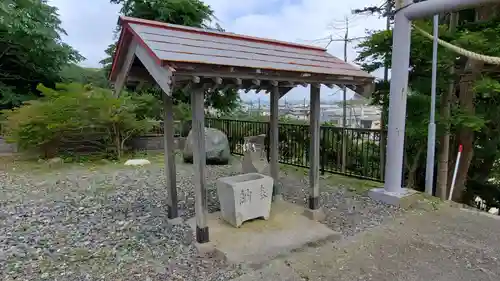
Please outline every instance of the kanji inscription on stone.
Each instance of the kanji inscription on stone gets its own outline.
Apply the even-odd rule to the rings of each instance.
[[[240,202],[239,200],[240,205],[251,202],[251,198],[252,192],[250,189],[246,188],[247,189],[242,189],[240,192]]]
[[[260,189],[260,199],[262,200],[268,197],[268,193],[265,187],[263,187],[265,186],[261,184]]]

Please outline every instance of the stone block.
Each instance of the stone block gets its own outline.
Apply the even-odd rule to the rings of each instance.
[[[411,195],[416,195],[417,191],[411,189],[401,188],[400,192],[388,192],[383,188],[375,188],[370,190],[368,194],[370,198],[376,201],[382,202],[389,205],[397,206],[402,208],[406,208],[419,198]]]
[[[184,223],[183,219],[180,217],[176,217],[178,218],[168,219],[167,222],[169,225],[180,225]]]
[[[240,227],[243,222],[252,219],[262,217],[267,220],[269,219],[273,187],[273,179],[268,176],[256,173],[248,173],[229,177],[220,178],[217,182],[217,189],[221,210],[222,218],[235,227]]]
[[[266,153],[263,145],[260,144],[260,141],[254,142],[251,141],[256,141],[251,137],[245,138],[245,143],[243,147],[244,152],[243,159],[241,165],[241,173],[260,173],[266,175],[270,175],[270,168],[269,163],[267,160]],[[265,135],[261,136],[257,136],[253,137],[259,139],[265,137]]]
[[[316,221],[320,221],[324,220],[326,215],[325,214],[322,208],[320,208],[315,210],[309,209],[305,209],[304,212],[304,216],[305,216],[310,219]]]
[[[194,245],[196,249],[199,256],[204,256],[215,255],[219,256],[219,254],[218,254],[214,244],[210,242],[202,243],[197,243],[197,241]],[[221,255],[222,257],[224,256],[222,255]]]

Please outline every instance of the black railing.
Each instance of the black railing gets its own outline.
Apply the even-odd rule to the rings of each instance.
[[[344,128],[327,126],[321,126],[320,131],[320,168],[322,173],[335,173],[378,181],[382,181],[382,176],[380,149],[381,130],[361,129]],[[310,168],[309,155],[310,138],[308,125],[279,123],[279,158],[280,163],[306,168]],[[269,149],[269,123],[267,122],[220,119],[206,118],[206,126],[216,128],[227,134],[232,154],[243,155],[244,137],[266,134],[266,148]],[[342,152],[345,149],[345,164],[343,161]]]
[[[244,138],[250,136],[255,136],[259,135],[264,134],[268,137],[268,131],[269,127],[267,122],[249,121],[240,120],[218,119],[207,118],[205,122],[207,127],[211,127],[216,128],[222,131],[227,135],[228,139],[230,145],[231,153],[239,155],[243,155],[243,150]],[[266,148],[268,143],[266,140]]]

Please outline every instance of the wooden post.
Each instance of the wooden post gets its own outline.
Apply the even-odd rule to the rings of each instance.
[[[163,93],[164,109],[164,118],[163,122],[164,130],[164,148],[165,174],[167,182],[168,198],[168,219],[176,219],[178,216],[178,208],[177,204],[178,202],[176,184],[175,150],[174,143],[173,113],[173,104],[172,97],[167,95],[166,93]]]
[[[192,121],[193,139],[197,141],[193,145],[193,157],[195,196],[196,235],[196,239],[198,243],[205,243],[209,242],[209,232],[207,222],[208,209],[205,170],[206,161],[205,140],[204,111],[204,90],[201,89],[191,91],[191,106],[193,119]]]
[[[282,192],[281,187],[279,181],[279,126],[278,122],[279,118],[279,109],[278,104],[280,96],[279,86],[274,86],[272,89],[270,101],[270,125],[269,123],[270,131],[270,169],[271,175],[274,181],[273,193],[273,197],[274,201],[282,199]]]
[[[310,150],[309,154],[310,156],[310,164],[309,177],[310,187],[309,208],[312,210],[316,210],[320,208],[319,203],[319,165],[320,157],[319,153],[320,151],[320,122],[319,124],[320,116],[320,87],[315,85],[311,85],[310,94]]]

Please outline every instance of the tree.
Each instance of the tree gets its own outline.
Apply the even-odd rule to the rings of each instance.
[[[5,128],[7,140],[16,143],[20,149],[39,150],[43,157],[50,158],[62,153],[73,152],[100,152],[107,153],[112,152],[115,157],[121,157],[125,144],[131,137],[145,132],[152,128],[155,122],[151,122],[144,113],[143,105],[126,92],[116,98],[109,89],[104,89],[76,83],[69,84],[58,84],[52,89],[40,84],[37,89],[44,94],[42,98],[27,102],[22,106],[13,110],[8,110],[4,112],[6,119]],[[143,100],[148,96],[144,95]]]
[[[62,42],[59,34],[66,33],[61,27],[56,8],[48,5],[46,0],[7,0],[0,3],[0,109],[9,108],[20,105],[24,101],[30,99],[39,94],[35,87],[40,83],[53,85],[58,81],[61,68],[69,62],[78,62],[83,58],[73,48]]]
[[[210,7],[199,0],[178,0],[174,1],[152,0],[110,0],[111,3],[123,5],[122,6],[120,13],[126,16],[158,21],[175,24],[195,27],[208,28],[207,24],[213,17],[213,12]],[[113,58],[116,48],[116,42],[108,46],[105,52],[109,56],[101,61],[101,63],[109,75]],[[116,32],[120,31],[119,27],[117,27]]]
[[[211,7],[199,0],[178,0],[174,1],[152,0],[110,0],[111,3],[122,4],[121,13],[126,16],[158,21],[175,24],[224,31],[218,24],[211,28],[209,24],[214,16]],[[239,95],[237,90],[231,89],[224,91],[216,90],[214,91],[209,89],[205,93],[205,106],[214,108],[225,113],[229,112],[236,108],[240,102]],[[107,75],[108,75],[111,68],[114,53],[116,49],[116,43],[108,46],[105,52],[109,56],[101,61]],[[175,104],[190,104],[190,93],[185,93],[181,90],[177,90],[173,94]],[[161,100],[161,92],[156,92],[157,97]],[[118,26],[117,31],[120,31]],[[147,90],[152,92],[152,89]]]
[[[109,88],[109,82],[103,69],[99,68],[88,68],[82,67],[72,63],[67,65],[62,68],[60,76],[63,83],[79,83],[85,85],[90,84],[96,87],[103,88]]]

